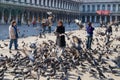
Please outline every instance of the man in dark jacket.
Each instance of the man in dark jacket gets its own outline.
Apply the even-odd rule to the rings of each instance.
[[[66,46],[65,35],[65,27],[63,26],[63,22],[62,21],[58,21],[58,25],[56,31],[57,32],[55,32],[57,37],[56,38],[56,45],[57,45],[59,49],[59,53],[58,56],[59,58],[61,54],[63,54],[65,46]]]
[[[106,46],[108,44],[110,40],[110,36],[112,35],[112,29],[111,25],[107,25],[109,26],[107,27],[105,32],[106,36]]]
[[[92,27],[92,23],[88,23],[88,26],[86,27],[87,35],[87,41],[86,45],[87,49],[91,49],[91,46],[93,35],[94,28]]]

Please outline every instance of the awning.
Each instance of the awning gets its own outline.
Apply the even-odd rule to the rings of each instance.
[[[96,11],[97,14],[102,15],[109,15],[110,13],[110,11],[108,10],[100,10]]]

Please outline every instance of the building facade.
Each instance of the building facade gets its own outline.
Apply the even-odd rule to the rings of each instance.
[[[59,20],[60,19],[65,21],[74,20],[76,18],[80,18],[80,13],[79,9],[80,1],[78,0],[0,0],[0,24],[6,24],[11,23],[9,22],[13,19],[20,23],[25,23],[29,20],[30,22],[34,21],[32,20],[41,21],[42,18],[47,18],[47,12],[53,12],[53,13],[55,16],[55,21]]]
[[[83,0],[80,6],[80,9],[82,22],[90,22],[88,21],[93,22],[97,22],[95,23],[100,22],[105,22],[103,23],[109,22],[113,22],[120,21],[120,0]],[[102,15],[99,15],[95,12],[98,10],[109,10],[110,12],[110,14],[106,16]]]

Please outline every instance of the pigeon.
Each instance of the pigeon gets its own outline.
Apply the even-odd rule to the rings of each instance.
[[[77,80],[82,80],[80,76],[78,76]]]
[[[1,46],[1,45],[0,43],[0,48],[2,49],[5,48]]]
[[[7,47],[9,45],[5,43],[4,42],[4,46]]]

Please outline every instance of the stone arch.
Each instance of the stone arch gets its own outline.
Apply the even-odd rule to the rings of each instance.
[[[11,19],[13,20],[14,19],[15,20],[17,12],[16,9],[12,9],[11,12]]]
[[[8,22],[9,14],[9,10],[7,9],[5,9],[4,12],[4,20],[7,24]]]

